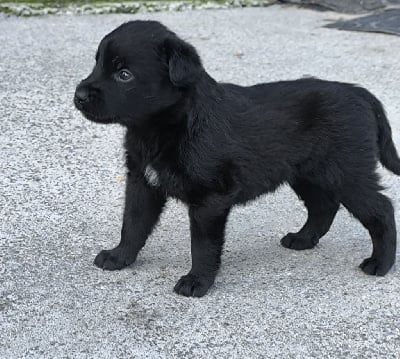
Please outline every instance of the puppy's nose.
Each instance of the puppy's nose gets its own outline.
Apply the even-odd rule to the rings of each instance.
[[[76,90],[75,94],[75,98],[78,102],[83,103],[88,101],[89,99],[89,89],[85,86],[80,85]]]

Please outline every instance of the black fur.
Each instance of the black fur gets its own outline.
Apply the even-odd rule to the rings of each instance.
[[[186,203],[189,209],[192,253],[192,269],[175,285],[175,292],[187,296],[203,296],[212,284],[219,268],[226,222],[233,205],[245,203],[288,182],[308,209],[308,220],[298,233],[290,233],[281,240],[282,246],[299,250],[313,248],[329,228],[341,203],[369,230],[373,244],[372,256],[364,260],[360,266],[366,274],[385,275],[395,262],[396,232],[392,203],[380,191],[376,169],[378,160],[391,171],[400,175],[400,162],[391,138],[391,131],[381,103],[365,89],[349,84],[310,79],[261,84],[248,87],[218,83],[207,74],[195,49],[159,23],[152,21],[134,21],[122,25],[104,38],[99,46],[96,65],[91,75],[78,86],[75,98],[76,107],[89,119],[101,123],[120,123],[126,127],[127,177],[125,210],[120,243],[115,249],[101,251],[94,261],[98,267],[110,270],[120,269],[133,263],[159,218],[167,197],[174,197]]]

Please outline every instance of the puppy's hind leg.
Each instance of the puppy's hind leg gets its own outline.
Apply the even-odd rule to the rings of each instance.
[[[301,179],[297,179],[291,186],[298,196],[303,200],[308,212],[308,219],[300,231],[296,233],[289,233],[281,239],[281,243],[284,247],[298,250],[311,249],[318,243],[320,238],[327,233],[339,208],[339,202],[333,193],[324,190],[318,186],[313,184],[308,181]]]
[[[372,239],[373,247],[372,255],[360,264],[360,267],[366,274],[382,276],[387,273],[395,262],[396,250],[396,231],[393,206],[388,198],[379,192],[380,188],[376,183],[363,184],[357,183],[357,185],[349,186],[344,192],[341,201],[346,208],[357,218],[370,233]]]

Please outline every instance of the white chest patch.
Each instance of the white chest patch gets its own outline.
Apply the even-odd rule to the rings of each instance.
[[[159,176],[156,170],[149,164],[150,165],[147,165],[145,169],[144,176],[147,182],[150,186],[157,187],[160,185],[159,178]]]

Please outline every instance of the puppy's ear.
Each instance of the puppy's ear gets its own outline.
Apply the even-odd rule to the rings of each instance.
[[[196,82],[203,70],[200,58],[193,46],[180,39],[175,36],[171,36],[164,40],[163,46],[167,61],[170,79],[173,84],[178,87],[187,87]]]

